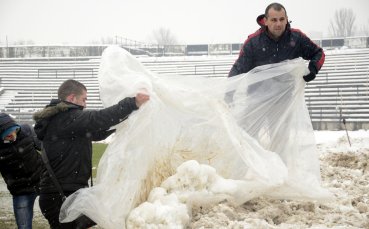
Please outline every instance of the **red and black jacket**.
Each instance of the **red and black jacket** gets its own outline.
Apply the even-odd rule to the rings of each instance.
[[[322,48],[318,46],[313,42],[302,32],[300,30],[291,28],[289,23],[287,24],[286,29],[277,42],[268,35],[268,29],[263,23],[263,17],[259,16],[257,21],[261,28],[254,33],[248,36],[248,38],[244,43],[242,47],[238,58],[233,65],[229,73],[228,78],[240,74],[245,73],[258,66],[280,62],[285,60],[294,59],[300,57],[306,60],[310,60],[309,66],[309,70],[317,75],[323,64],[325,59],[325,55]]]

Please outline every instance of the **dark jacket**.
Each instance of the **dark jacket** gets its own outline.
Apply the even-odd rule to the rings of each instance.
[[[38,192],[38,188],[41,174],[44,169],[43,163],[40,155],[38,151],[40,148],[40,144],[32,128],[28,125],[20,125],[20,131],[18,132],[16,141],[12,143],[6,143],[0,142],[0,170],[9,190],[12,195],[23,195]],[[0,134],[3,130],[1,127]]]
[[[252,69],[258,66],[275,63],[300,57],[306,60],[310,60],[309,67],[310,72],[317,74],[323,64],[325,59],[325,55],[322,49],[313,42],[303,33],[297,29],[290,28],[290,24],[288,23],[285,31],[277,42],[268,35],[267,27],[263,26],[253,34],[249,35],[247,40],[244,43],[238,58],[233,65],[228,76],[231,77],[242,73],[246,73]],[[259,21],[257,20],[260,26]]]
[[[83,107],[63,101],[57,100],[52,100],[49,105],[42,110],[34,114],[34,119],[36,122],[34,129],[39,139],[43,141],[43,145],[49,160],[50,165],[64,191],[75,191],[81,188],[88,186],[88,180],[91,176],[92,162],[92,141],[103,140],[114,132],[108,129],[126,119],[128,115],[138,108],[135,102],[135,98],[125,98],[117,104],[107,108],[99,110],[83,110]],[[49,193],[58,192],[49,176],[46,170],[41,178],[40,193]]]

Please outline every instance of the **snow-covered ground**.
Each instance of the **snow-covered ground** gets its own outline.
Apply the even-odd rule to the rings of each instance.
[[[345,131],[315,131],[316,139],[321,161],[322,184],[332,192],[336,198],[334,201],[322,203],[307,201],[274,200],[265,198],[256,198],[240,206],[236,207],[224,202],[219,204],[208,206],[195,206],[192,210],[192,217],[188,226],[190,228],[292,228],[369,228],[369,131],[361,130],[359,131],[349,131],[350,145]],[[0,211],[1,221],[6,222],[9,228],[14,228],[14,219],[12,212],[11,196],[8,192],[2,179],[0,183]],[[41,229],[46,223],[40,212],[37,201],[35,211],[35,220]]]
[[[224,203],[214,206],[200,207],[193,210],[190,228],[294,228],[369,228],[369,135],[369,131],[362,130],[358,131],[349,131],[348,134],[350,138],[351,148],[345,131],[315,131],[315,134],[320,154],[321,166],[322,184],[332,192],[336,198],[334,201],[322,203],[307,201],[274,200],[263,198],[254,199],[238,207],[233,207]]]

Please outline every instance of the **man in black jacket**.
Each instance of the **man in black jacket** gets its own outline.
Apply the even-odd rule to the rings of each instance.
[[[301,57],[306,60],[310,60],[308,68],[310,72],[302,78],[307,82],[313,80],[325,61],[325,55],[322,49],[313,42],[303,33],[300,30],[291,28],[284,6],[278,3],[273,3],[266,7],[265,15],[261,15],[256,19],[261,28],[254,33],[248,36],[248,37],[240,51],[239,57],[234,64],[231,69],[228,76],[231,77],[242,73],[246,73],[255,67],[268,64],[277,63],[282,61]]]
[[[138,109],[142,104],[149,100],[149,96],[141,93],[139,93],[134,97],[125,98],[117,104],[107,108],[99,110],[82,110],[86,107],[87,93],[87,88],[81,83],[74,80],[67,80],[58,88],[58,100],[54,99],[42,110],[34,114],[34,119],[36,122],[34,129],[39,139],[43,141],[43,145],[51,166],[60,185],[66,197],[81,188],[88,187],[88,180],[91,176],[92,164],[92,141],[97,141],[105,139],[114,132],[108,128],[121,122],[129,116],[133,111]],[[39,204],[42,212],[52,228],[76,228],[76,222],[59,224],[59,215],[61,206],[63,201],[58,191],[47,171],[41,177]]]
[[[0,172],[13,198],[13,208],[18,228],[25,229],[31,229],[32,227],[33,210],[34,202],[38,194],[39,183],[42,170],[44,169],[40,154],[38,153],[37,149],[40,150],[40,143],[32,129],[29,125],[18,125],[8,114],[0,113],[0,136],[1,140],[0,145]]]

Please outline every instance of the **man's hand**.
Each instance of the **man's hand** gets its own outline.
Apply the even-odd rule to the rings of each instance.
[[[316,75],[315,73],[311,72],[310,73],[304,76],[303,75],[303,79],[307,82],[309,82],[315,79]]]
[[[143,92],[138,92],[140,93],[137,93],[135,98],[136,106],[139,107],[150,99],[150,97],[147,93]]]

